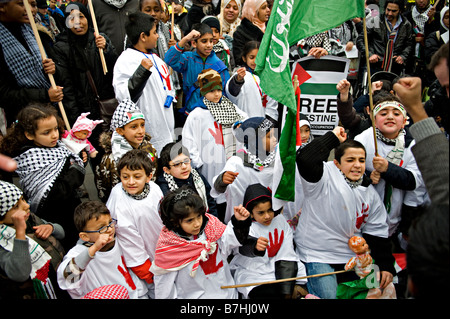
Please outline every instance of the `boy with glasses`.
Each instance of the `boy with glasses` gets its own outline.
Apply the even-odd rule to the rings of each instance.
[[[205,177],[194,168],[191,165],[191,161],[188,149],[179,143],[175,143],[173,142],[166,145],[163,149],[158,159],[158,166],[156,182],[160,187],[164,195],[181,187],[184,185],[188,185],[196,190],[196,191],[203,200],[208,213],[217,217],[218,217],[217,209],[215,200],[210,195],[211,187]]]
[[[135,274],[128,269],[123,256],[123,251],[120,246],[116,244],[115,228],[117,220],[113,219],[107,207],[102,203],[98,201],[87,201],[76,207],[74,214],[74,221],[79,234],[80,239],[74,247],[67,252],[57,271],[58,283],[61,289],[67,290],[67,291],[73,299],[79,299],[88,293],[97,288],[107,285],[117,284],[126,288],[131,299],[147,299],[147,288],[144,281],[140,280]]]

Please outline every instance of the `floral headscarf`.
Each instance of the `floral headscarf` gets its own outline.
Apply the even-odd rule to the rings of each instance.
[[[241,18],[242,8],[242,4],[241,0],[234,0],[236,3],[238,7],[239,12],[238,16],[235,21],[231,23],[227,22],[223,16],[224,9],[232,0],[223,0],[222,3],[221,13],[218,16],[219,19],[222,27],[222,33],[227,34],[232,37],[234,32],[240,24],[241,21],[240,16]]]

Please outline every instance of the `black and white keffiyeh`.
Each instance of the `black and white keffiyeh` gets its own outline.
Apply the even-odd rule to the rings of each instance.
[[[25,88],[41,88],[48,89],[50,88],[50,84],[43,70],[42,59],[40,53],[39,48],[31,28],[29,24],[22,24],[21,29],[22,34],[30,50],[30,53],[5,26],[0,22],[0,41],[4,57],[6,64],[16,80],[19,86]]]
[[[124,7],[128,0],[104,0],[104,2],[108,4],[117,8],[118,9],[122,9],[120,8]]]
[[[80,170],[84,171],[84,167],[83,162],[79,156],[73,153],[59,140],[57,146],[52,148],[34,147],[24,152],[20,155],[14,158],[17,162],[17,167],[16,171],[20,179],[20,185],[23,190],[32,211],[36,212],[42,200],[46,198],[52,187],[55,180],[59,175],[69,157],[73,164],[77,164]]]
[[[3,181],[0,180],[0,192],[1,196],[0,201],[0,216],[4,216],[10,210],[14,207],[21,197],[22,197],[23,193],[16,185]]]
[[[138,194],[132,194],[128,193],[122,185],[122,188],[125,193],[132,198],[136,200],[141,200],[146,198],[150,192],[150,184],[148,183],[146,183],[142,192]]]
[[[118,128],[122,127],[131,122],[138,119],[145,119],[144,114],[140,110],[135,103],[128,99],[123,99],[119,104],[114,112],[111,120],[110,131],[114,132]]]
[[[238,113],[234,104],[227,98],[223,96],[221,100],[217,103],[212,102],[205,98],[202,99],[205,105],[211,113],[215,121],[225,127],[228,128],[238,121],[242,121],[244,118]]]

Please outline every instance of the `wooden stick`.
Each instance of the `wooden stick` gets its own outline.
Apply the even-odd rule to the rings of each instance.
[[[326,273],[306,276],[289,278],[282,279],[263,282],[254,283],[242,284],[226,286],[221,286],[221,289],[234,288],[244,287],[262,285],[267,284],[271,284],[289,281],[305,279],[309,278],[318,277],[337,274],[342,273],[347,271],[345,270],[342,270],[338,271]]]
[[[47,56],[44,48],[43,47],[42,42],[39,35],[31,9],[29,2],[26,0],[23,2],[25,7],[28,18],[38,45],[42,59],[47,59]],[[63,106],[62,101],[58,102],[59,108],[65,124],[67,130],[70,131],[70,126]],[[52,88],[55,89],[57,88],[53,75],[54,74],[47,74],[49,78]]]
[[[172,1],[171,7],[172,11],[171,16],[171,39],[174,40],[174,4]]]
[[[92,21],[93,22],[94,30],[97,35],[99,35],[99,33],[95,16],[94,9],[92,4],[92,0],[88,0],[88,3]],[[103,51],[103,49],[99,48],[99,52],[102,65],[105,76],[108,71]]]
[[[437,0],[433,6],[433,8],[436,8],[440,0]]]
[[[365,16],[363,17],[364,35],[365,51],[366,59],[367,71],[368,81],[369,97],[370,113],[371,115],[374,140],[375,152],[375,156],[378,156],[377,138],[376,136],[375,119],[373,113],[373,96],[371,78],[370,66],[369,57],[368,40],[366,22],[366,18]]]

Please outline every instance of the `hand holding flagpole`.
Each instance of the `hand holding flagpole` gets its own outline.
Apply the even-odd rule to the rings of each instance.
[[[95,15],[94,9],[92,4],[92,0],[88,0],[88,3],[92,21],[93,22],[94,30],[96,35],[99,35],[99,33],[96,20]],[[99,48],[99,52],[102,65],[105,76],[108,71],[104,55],[103,50],[102,48]]]
[[[48,58],[42,44],[36,25],[31,9],[29,2],[27,0],[23,2],[25,7],[28,18],[38,45],[42,59],[44,60]],[[66,128],[68,131],[71,129],[62,103],[62,101],[58,102],[59,108],[65,124]],[[55,89],[57,88],[53,75],[54,74],[47,74],[49,78],[52,88]]]

